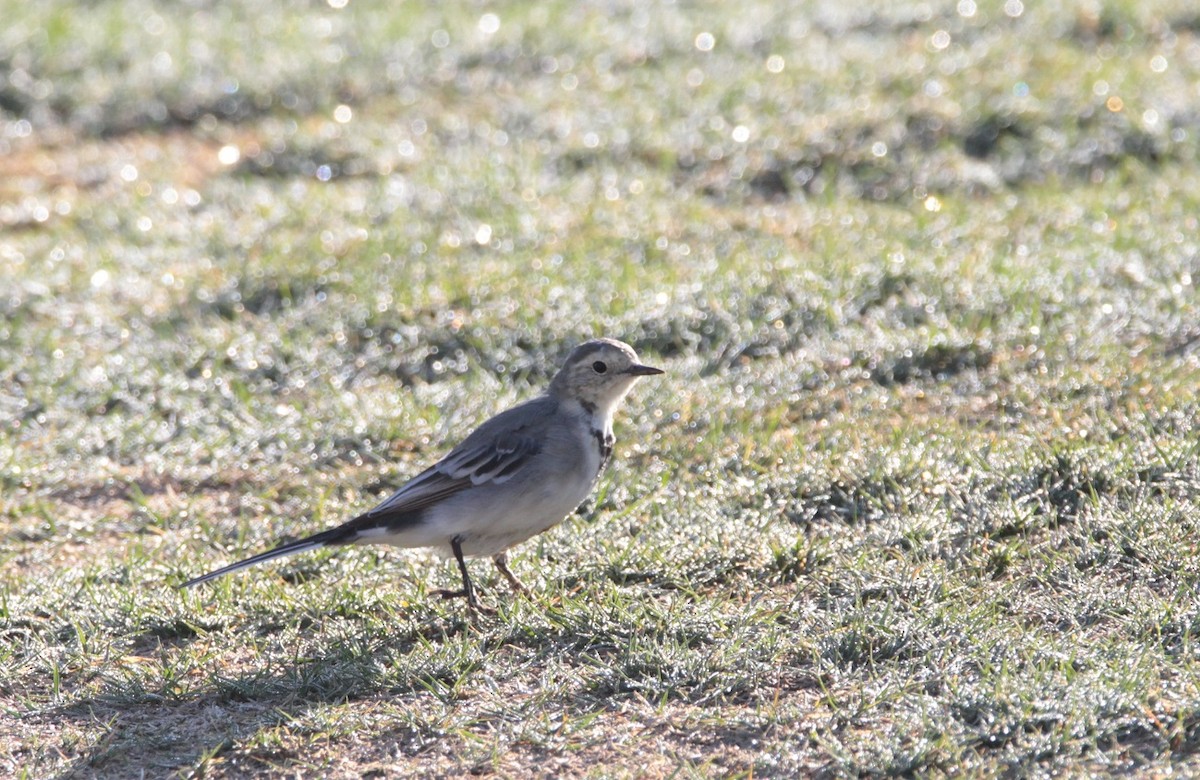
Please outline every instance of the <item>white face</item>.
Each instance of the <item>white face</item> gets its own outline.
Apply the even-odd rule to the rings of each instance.
[[[608,412],[622,399],[639,377],[662,373],[659,369],[642,365],[633,349],[626,344],[614,340],[602,339],[587,342],[574,349],[552,383],[552,391],[574,398],[603,412]]]

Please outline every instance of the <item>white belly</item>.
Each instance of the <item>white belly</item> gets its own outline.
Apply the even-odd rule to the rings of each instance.
[[[476,557],[494,555],[549,529],[564,520],[591,492],[602,464],[598,443],[585,429],[576,442],[559,442],[561,451],[554,454],[540,474],[522,475],[500,485],[486,484],[471,488],[446,500],[429,511],[428,519],[421,527],[412,529],[393,542],[402,546],[431,546],[441,548],[448,553],[451,538],[460,537],[463,554]],[[575,468],[562,469],[557,466],[575,463]]]
[[[500,483],[487,482],[469,487],[446,498],[424,511],[421,522],[394,533],[363,534],[361,542],[387,543],[402,547],[435,547],[448,554],[452,539],[458,538],[464,554],[471,556],[495,555],[558,524],[578,506],[592,490],[604,460],[601,444],[612,441],[611,418],[605,413],[588,415],[582,406],[562,409],[561,424],[543,428],[544,441],[540,452],[508,480]]]

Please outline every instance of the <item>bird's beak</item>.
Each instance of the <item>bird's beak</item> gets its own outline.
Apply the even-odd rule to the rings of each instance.
[[[662,369],[640,364],[634,364],[627,368],[624,373],[635,376],[641,376],[657,375],[665,373]]]

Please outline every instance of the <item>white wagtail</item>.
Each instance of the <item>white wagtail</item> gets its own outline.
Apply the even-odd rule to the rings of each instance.
[[[611,454],[615,440],[612,425],[615,408],[639,377],[664,373],[659,369],[641,364],[631,346],[613,339],[596,339],[574,348],[544,394],[490,418],[433,466],[416,476],[375,508],[339,526],[278,547],[186,582],[182,587],[190,587],[258,563],[322,547],[369,543],[448,549],[457,561],[464,587],[459,591],[439,591],[443,597],[464,596],[472,609],[480,609],[463,556],[488,556],[516,592],[528,592],[507,567],[507,549],[560,523],[588,495]]]

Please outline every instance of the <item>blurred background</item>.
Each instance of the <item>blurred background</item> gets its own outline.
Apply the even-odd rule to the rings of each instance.
[[[49,446],[158,467],[214,458],[211,426],[229,429],[234,449],[265,438],[217,416],[216,395],[270,417],[281,397],[363,432],[391,405],[396,389],[476,371],[542,379],[572,343],[600,332],[626,338],[647,353],[690,361],[699,374],[787,360],[779,393],[822,389],[832,377],[885,379],[985,368],[1002,352],[1020,361],[1077,357],[1078,337],[1129,327],[1140,337],[1189,344],[1196,326],[1177,309],[1191,306],[1198,89],[1197,14],[1188,2],[983,3],[964,1],[855,9],[836,2],[721,4],[522,3],[429,9],[391,3],[10,3],[0,41],[0,208],[5,390],[0,400],[11,434],[44,430]],[[324,432],[302,443],[332,456],[339,434]],[[366,390],[381,382],[379,407]]]

